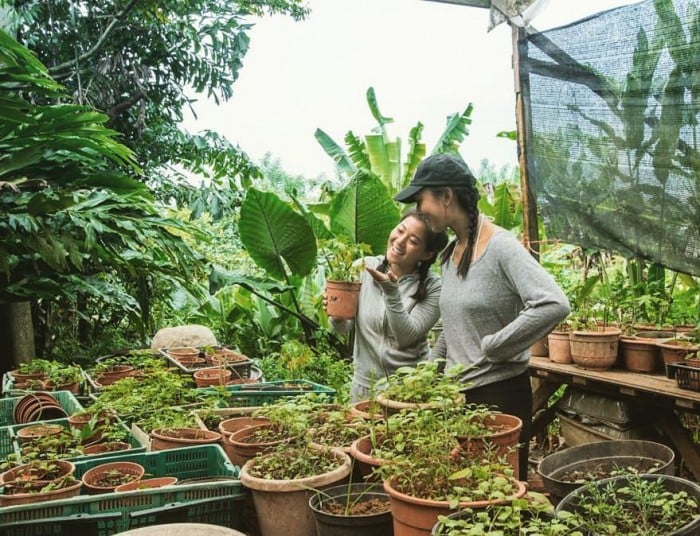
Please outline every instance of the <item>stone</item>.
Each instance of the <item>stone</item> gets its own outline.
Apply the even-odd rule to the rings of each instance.
[[[151,342],[151,349],[170,348],[188,346],[198,347],[205,346],[213,346],[217,345],[216,337],[208,327],[201,325],[191,324],[193,325],[186,325],[162,328],[156,333]]]

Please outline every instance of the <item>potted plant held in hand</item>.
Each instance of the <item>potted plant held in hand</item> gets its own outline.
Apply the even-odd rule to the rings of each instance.
[[[332,239],[325,242],[323,258],[327,268],[326,273],[326,286],[325,290],[326,306],[326,311],[329,317],[344,320],[353,319],[357,312],[359,293],[361,285],[359,276],[364,268],[364,256],[369,253],[369,248],[364,244],[354,244],[338,239]]]

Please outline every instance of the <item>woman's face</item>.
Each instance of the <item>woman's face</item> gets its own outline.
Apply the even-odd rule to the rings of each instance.
[[[426,251],[426,225],[419,217],[413,216],[408,216],[397,225],[391,232],[388,240],[386,257],[390,265],[399,265],[407,272],[415,270],[420,261],[430,258],[431,252]]]
[[[446,229],[447,225],[446,220],[446,209],[444,204],[440,198],[436,197],[432,191],[423,188],[415,197],[416,203],[416,210],[427,217],[431,228],[435,232],[440,232]]]

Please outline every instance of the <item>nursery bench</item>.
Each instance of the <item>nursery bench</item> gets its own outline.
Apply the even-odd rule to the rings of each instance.
[[[639,373],[618,369],[611,369],[602,371],[583,369],[573,364],[554,363],[546,357],[531,356],[529,368],[531,377],[540,381],[533,383],[533,435],[541,432],[554,417],[554,406],[548,407],[548,401],[561,385],[567,384],[585,390],[613,396],[617,398],[630,400],[649,409],[649,414],[678,451],[696,480],[700,481],[700,449],[692,441],[687,430],[683,426],[674,410],[688,412],[700,415],[700,392],[679,388],[676,380],[667,378],[662,374]]]

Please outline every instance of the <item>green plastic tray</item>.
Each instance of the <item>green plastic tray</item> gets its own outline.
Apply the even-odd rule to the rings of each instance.
[[[74,394],[69,391],[54,391],[48,393],[56,399],[65,412],[69,415],[83,411],[83,407],[76,398]],[[0,426],[10,426],[16,424],[13,417],[13,413],[15,406],[21,399],[24,395],[16,397],[0,398]],[[30,392],[24,394],[30,394]]]
[[[311,393],[322,394],[330,398],[335,398],[336,391],[329,387],[306,380],[285,380],[259,383],[255,384],[246,384],[226,386],[226,400],[221,402],[221,407],[246,407],[261,406],[275,402],[283,398],[293,397]],[[201,392],[217,391],[221,388],[212,388],[195,389]],[[288,385],[298,386],[298,388],[284,388]]]
[[[157,489],[147,489],[128,492],[97,495],[81,495],[68,499],[0,508],[0,533],[6,536],[42,536],[46,535],[69,536],[83,535],[108,536],[118,532],[149,525],[178,522],[205,523],[240,529],[243,521],[242,510],[247,493],[238,480],[238,469],[229,462],[222,448],[216,444],[203,446],[111,457],[109,461],[131,461],[143,465],[148,476],[176,476],[181,480],[197,479],[201,481]],[[77,461],[75,475],[78,479],[89,469],[108,460]]]

